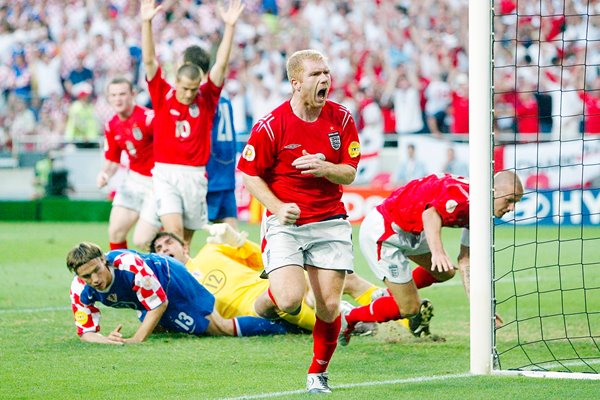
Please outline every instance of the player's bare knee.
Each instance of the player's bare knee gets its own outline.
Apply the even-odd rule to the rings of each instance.
[[[139,249],[140,249],[145,252],[148,252],[150,248],[150,243],[146,241],[137,239],[134,237],[134,246]]]
[[[282,311],[286,313],[295,315],[299,312],[302,304],[302,297],[298,298],[294,296],[282,296],[276,299],[277,301],[277,307]]]
[[[322,320],[326,322],[332,322],[336,318],[339,313],[340,303],[339,299],[337,297],[331,299],[324,302],[318,302],[316,305],[316,315]]]
[[[448,271],[438,272],[435,273],[434,276],[439,282],[443,282],[452,279],[456,273],[456,269],[452,269]]]

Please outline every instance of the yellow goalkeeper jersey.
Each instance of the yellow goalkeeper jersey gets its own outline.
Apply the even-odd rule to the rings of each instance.
[[[215,308],[224,318],[232,318],[238,316],[255,316],[254,303],[258,296],[268,289],[268,280],[260,278],[260,274],[263,269],[263,265],[260,248],[257,244],[247,240],[244,245],[239,248],[235,248],[227,245],[206,244],[195,257],[186,263],[187,268],[216,298]]]

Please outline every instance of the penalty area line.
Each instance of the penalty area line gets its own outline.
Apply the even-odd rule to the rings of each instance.
[[[341,389],[376,386],[392,385],[412,383],[417,383],[444,380],[463,378],[475,376],[470,373],[464,373],[462,374],[444,375],[425,377],[419,377],[400,379],[381,381],[375,381],[351,383],[346,384],[334,385],[331,386],[332,389]],[[253,395],[247,395],[236,397],[220,398],[216,400],[244,400],[268,398],[282,397],[299,394],[307,394],[306,390],[295,390],[291,391],[287,391],[266,393]]]

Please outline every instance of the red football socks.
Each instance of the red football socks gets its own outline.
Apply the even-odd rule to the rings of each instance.
[[[127,241],[125,241],[123,242],[116,243],[110,242],[109,245],[111,250],[122,249],[126,249],[128,248]]]
[[[348,324],[354,324],[360,321],[367,322],[374,322],[383,323],[392,320],[396,320],[401,318],[400,310],[395,300],[392,296],[383,296],[375,300],[370,304],[365,306],[354,308],[346,317]]]
[[[430,286],[435,283],[439,282],[429,271],[421,266],[417,266],[412,273],[413,280],[415,284],[418,289]]]
[[[336,348],[338,336],[341,328],[341,316],[338,316],[333,322],[329,323],[322,321],[317,316],[313,332],[313,357],[312,362],[307,373],[321,373],[326,371],[330,360]]]

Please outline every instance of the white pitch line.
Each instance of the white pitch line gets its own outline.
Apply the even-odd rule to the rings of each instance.
[[[331,385],[332,389],[338,389],[375,386],[404,384],[409,383],[419,383],[432,381],[453,379],[470,377],[474,375],[467,373],[462,373],[464,374],[445,375],[426,377],[419,377],[382,381],[354,383],[335,385]],[[252,395],[248,395],[237,397],[220,398],[216,400],[244,400],[281,397],[299,394],[307,394],[306,390],[296,390],[292,391],[275,392]]]
[[[26,313],[46,312],[51,311],[64,311],[72,309],[66,306],[61,306],[59,307],[51,307],[29,308],[22,308],[4,309],[0,309],[0,314],[5,314]]]

